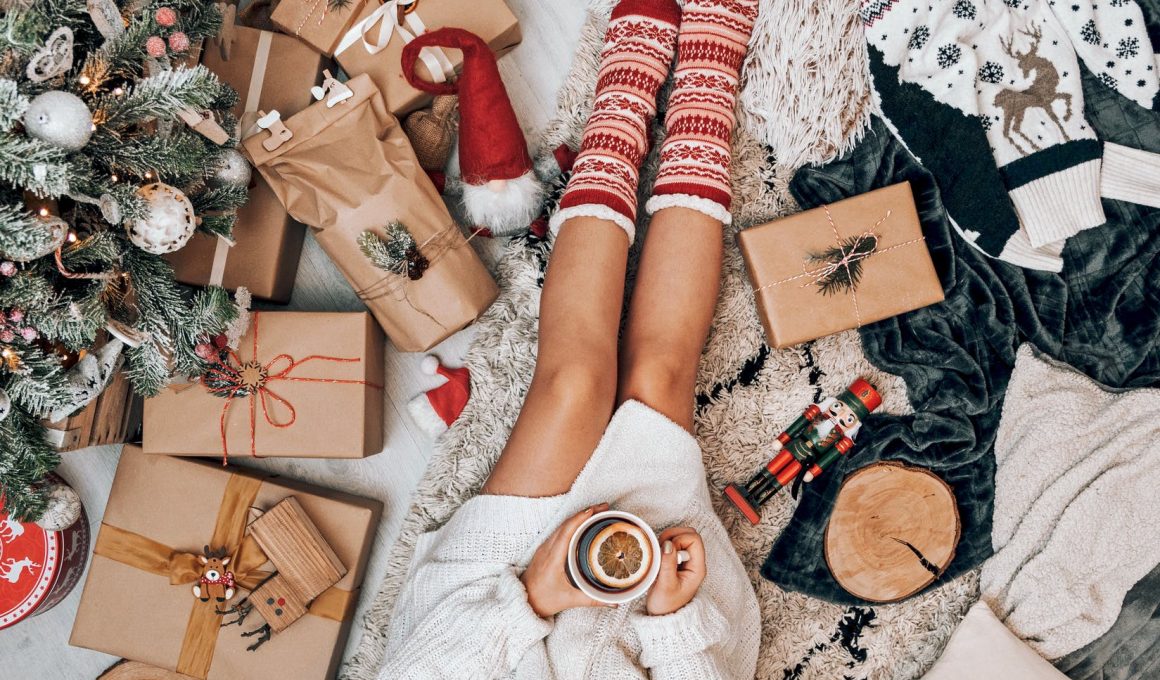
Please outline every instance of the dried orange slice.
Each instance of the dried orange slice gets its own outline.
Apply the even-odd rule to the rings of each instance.
[[[646,577],[652,560],[651,546],[644,532],[636,525],[623,521],[616,521],[603,528],[594,538],[588,548],[588,560],[592,575],[599,584],[610,589],[625,590],[633,587]]]

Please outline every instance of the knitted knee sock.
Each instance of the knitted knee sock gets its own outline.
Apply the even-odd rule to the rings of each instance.
[[[653,194],[645,206],[650,214],[665,207],[680,206],[697,210],[728,224],[731,220],[729,209],[732,197],[730,183],[731,136],[735,125],[734,111],[740,70],[757,14],[757,0],[689,0],[683,9],[678,37],[678,58],[665,121],[667,136],[661,151],[661,162]]]
[[[558,211],[551,217],[550,225],[554,234],[568,217],[592,216],[611,220],[626,231],[630,242],[634,239],[639,169],[648,149],[648,125],[656,113],[656,94],[668,74],[674,52],[680,11],[674,0],[622,0],[612,13],[602,52],[593,110],[583,133],[581,146]]]

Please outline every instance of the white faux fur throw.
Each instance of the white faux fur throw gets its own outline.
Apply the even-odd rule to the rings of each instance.
[[[1160,505],[1155,494],[1160,487],[1160,457],[1154,449],[1160,429],[1160,389],[1110,390],[1069,367],[1038,356],[1029,345],[1021,346],[1007,392],[995,448],[997,465],[993,534],[994,556],[983,564],[981,580],[983,598],[1014,633],[1047,658],[1056,659],[1078,649],[1105,633],[1116,620],[1128,590],[1160,562]]]
[[[733,141],[733,225],[726,230],[724,272],[713,327],[700,365],[696,430],[711,490],[748,477],[769,458],[769,442],[820,394],[836,394],[860,374],[873,382],[884,396],[884,412],[909,412],[904,382],[869,365],[856,332],[848,331],[791,349],[771,350],[765,344],[750,285],[735,240],[736,230],[799,211],[787,190],[788,179],[802,162],[827,160],[852,145],[868,121],[869,105],[864,43],[856,13],[859,0],[819,0],[788,3],[763,0],[743,79],[742,124]],[[387,625],[418,536],[444,524],[460,505],[478,491],[502,449],[524,399],[535,361],[540,290],[548,246],[516,239],[498,263],[499,299],[477,323],[476,340],[464,361],[472,373],[472,398],[460,418],[441,439],[390,556],[390,569],[367,616],[356,625],[362,634],[357,652],[340,676],[350,680],[375,680],[383,658]],[[715,492],[713,500],[757,592],[762,614],[762,638],[757,677],[761,680],[907,680],[921,676],[938,657],[956,625],[977,597],[977,571],[899,604],[850,608],[785,591],[760,576],[760,566],[797,503],[785,492],[763,507],[763,522],[754,528]],[[557,114],[536,145],[547,153],[563,142],[577,148],[591,105],[604,29],[615,0],[595,0],[580,38],[572,69],[558,95]],[[655,173],[655,156],[641,173],[645,199]],[[766,122],[746,117],[749,104],[761,105]],[[756,125],[769,145],[747,131]],[[642,224],[639,240],[647,237],[647,224]],[[658,127],[653,148],[661,146]]]

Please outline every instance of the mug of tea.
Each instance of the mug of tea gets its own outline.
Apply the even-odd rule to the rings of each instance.
[[[624,511],[608,510],[593,515],[580,526],[570,539],[566,567],[569,578],[579,590],[596,601],[608,604],[619,604],[628,602],[644,594],[655,582],[660,571],[661,548],[656,534],[650,526],[637,516]],[[689,552],[682,550],[677,553],[678,565],[689,559]]]

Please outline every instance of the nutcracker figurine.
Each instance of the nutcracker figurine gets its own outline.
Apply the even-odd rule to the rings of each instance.
[[[728,484],[724,490],[725,495],[753,525],[760,522],[759,508],[782,488],[800,477],[801,481],[807,483],[818,477],[840,457],[847,454],[854,446],[854,440],[864,418],[881,405],[881,397],[872,385],[860,377],[840,394],[810,405],[773,443],[773,450],[778,454],[743,486]]]

